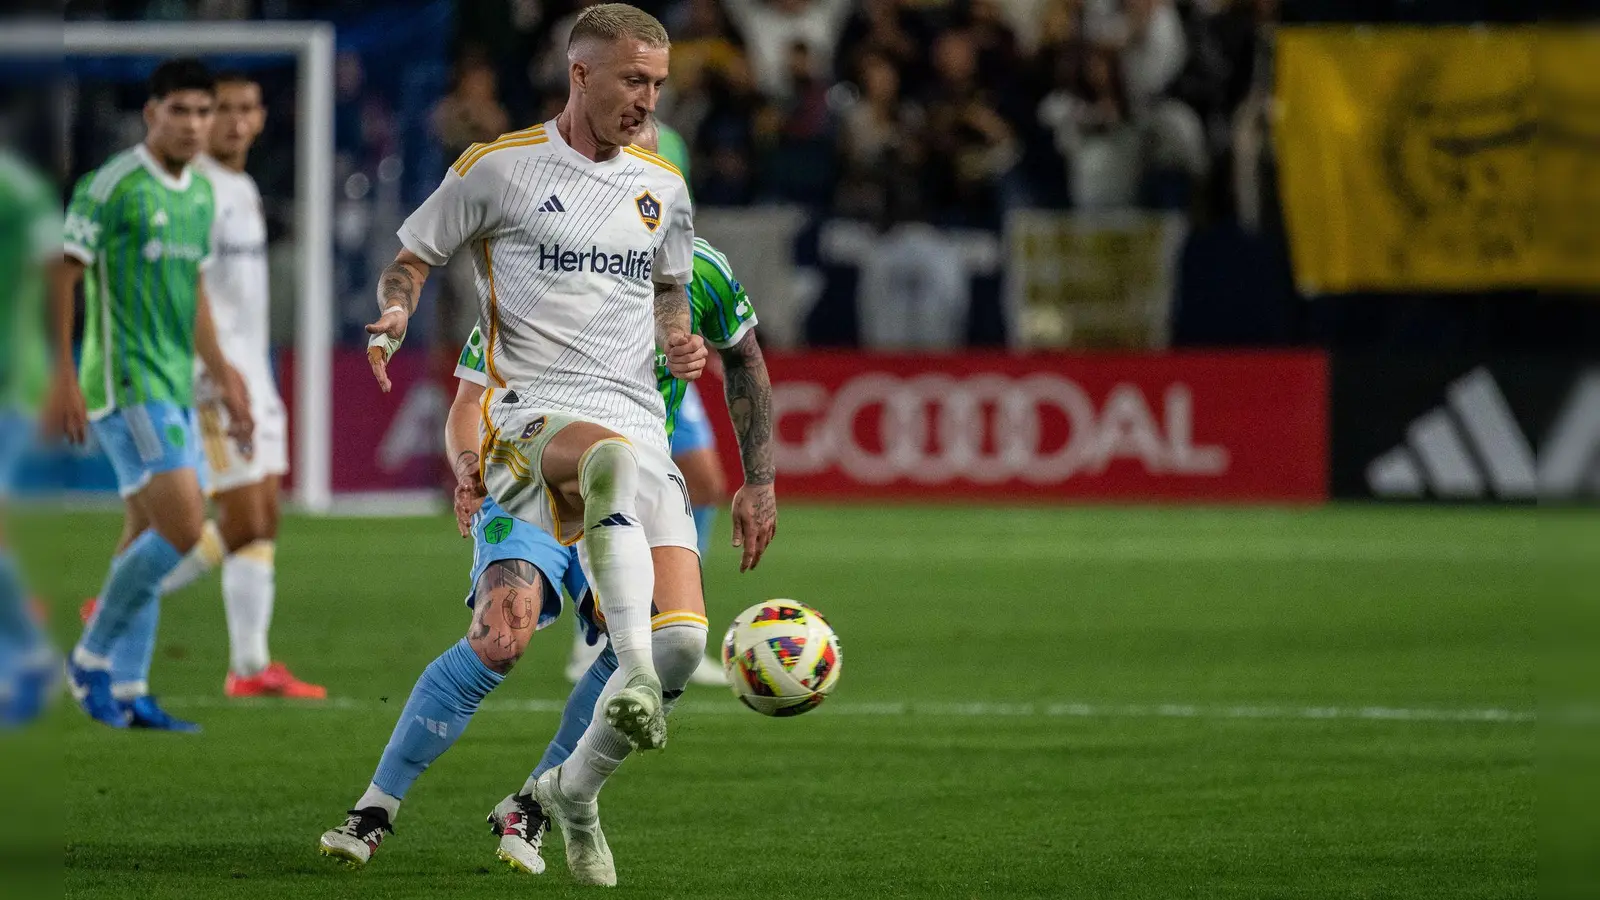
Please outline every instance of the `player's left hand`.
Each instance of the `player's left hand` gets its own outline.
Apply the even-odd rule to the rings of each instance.
[[[222,380],[222,401],[228,413],[229,421],[228,433],[248,460],[253,456],[253,444],[254,424],[249,395],[245,381],[238,371],[230,366],[226,371]]]
[[[673,377],[687,381],[697,380],[703,372],[709,358],[709,351],[703,338],[699,334],[675,335],[670,339],[666,354],[668,370]]]
[[[777,518],[775,488],[774,484],[756,485],[745,484],[738,489],[732,501],[733,547],[742,548],[740,572],[753,570],[776,534]]]

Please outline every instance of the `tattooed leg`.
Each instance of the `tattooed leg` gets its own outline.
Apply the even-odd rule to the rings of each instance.
[[[543,596],[543,579],[539,570],[527,560],[502,560],[488,565],[475,586],[474,617],[466,639],[483,665],[502,676],[510,672],[523,653],[535,629]]]

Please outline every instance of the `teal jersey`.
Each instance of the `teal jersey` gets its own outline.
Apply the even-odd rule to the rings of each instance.
[[[61,217],[57,192],[42,175],[17,157],[0,149],[0,321],[5,329],[0,334],[0,409],[28,411],[37,407],[48,382],[49,357],[45,318],[46,298],[45,265],[59,257],[61,242]]]
[[[688,288],[691,311],[691,328],[713,347],[724,349],[734,346],[757,324],[756,314],[743,287],[733,274],[726,257],[701,238],[695,238],[693,278]],[[474,328],[457,360],[456,377],[481,385],[488,384],[484,336],[480,325]],[[667,369],[665,354],[658,351],[656,364],[658,384],[666,407],[666,433],[670,437],[675,430],[676,418],[683,401],[687,383],[672,376]]]
[[[679,169],[686,187],[690,182],[690,165],[689,150],[685,141],[678,131],[658,122],[658,154]]]
[[[194,329],[200,271],[210,254],[215,200],[210,182],[191,165],[177,178],[162,168],[142,145],[119,154],[77,182],[64,224],[65,252],[86,264],[85,290],[86,324],[80,380],[91,416],[102,416],[120,407],[161,400],[182,407],[192,406],[195,362]]]
[[[698,236],[694,241],[693,279],[687,287],[690,303],[692,332],[702,336],[708,344],[718,349],[727,349],[738,343],[757,322],[756,314],[742,285],[733,274],[727,257]],[[665,354],[657,351],[657,381],[667,409],[666,429],[668,437],[672,436],[688,383],[672,376],[667,369]]]

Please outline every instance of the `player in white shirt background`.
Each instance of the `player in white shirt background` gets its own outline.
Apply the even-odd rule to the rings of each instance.
[[[227,438],[229,421],[217,388],[203,369],[198,370],[195,393],[205,467],[205,485],[215,504],[216,518],[206,523],[201,539],[162,584],[163,595],[183,589],[220,564],[231,659],[223,691],[230,698],[261,697],[326,698],[326,688],[302,681],[269,656],[268,637],[275,599],[275,555],[281,478],[288,470],[286,414],[271,370],[267,226],[259,188],[245,169],[249,151],[265,127],[266,113],[259,84],[246,73],[221,73],[217,78],[217,101],[207,153],[197,158],[196,169],[212,182],[216,208],[211,260],[205,275],[218,338],[226,357],[246,381],[256,426],[250,454]],[[160,605],[151,603],[118,642],[112,657],[113,695],[126,704],[147,693]],[[192,731],[197,726],[169,716],[135,724],[165,730]],[[137,523],[125,522],[123,545],[137,535]]]
[[[467,150],[400,230],[403,249],[379,279],[380,320],[367,328],[382,346],[369,351],[375,377],[387,391],[387,356],[403,337],[429,271],[462,251],[473,259],[490,384],[482,399],[482,446],[461,452],[455,466],[511,515],[537,525],[564,543],[576,542],[620,665],[597,703],[595,717],[567,761],[500,802],[490,818],[499,834],[545,814],[562,827],[569,869],[580,882],[615,885],[616,870],[598,820],[597,792],[632,750],[664,746],[666,712],[699,663],[707,641],[697,542],[682,478],[668,455],[664,405],[655,378],[656,346],[663,347],[672,376],[698,379],[708,355],[703,339],[691,334],[687,285],[693,270],[692,208],[678,169],[632,142],[652,113],[668,72],[668,35],[655,18],[625,3],[591,5],[578,17],[569,40],[569,99],[558,118]],[[492,566],[480,576],[469,634],[427,667],[408,700],[370,784],[342,825],[322,835],[321,851],[363,865],[391,830],[403,796],[421,772],[459,737],[482,701],[519,659],[540,620],[540,605],[557,590],[536,571]],[[652,634],[652,600],[661,611],[683,614]]]

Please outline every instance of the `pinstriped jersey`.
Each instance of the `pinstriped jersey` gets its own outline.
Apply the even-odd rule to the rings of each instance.
[[[491,389],[506,388],[524,408],[562,412],[600,423],[624,435],[665,449],[665,409],[655,381],[654,283],[688,284],[694,267],[692,209],[679,171],[657,155],[630,146],[604,162],[591,161],[564,143],[553,121],[469,149],[452,167],[437,190],[406,221],[399,232],[403,245],[429,265],[440,266],[458,253],[467,253],[476,273],[485,372]]]
[[[44,274],[47,261],[59,258],[61,243],[61,218],[58,193],[35,169],[16,156],[0,148],[0,411],[32,408],[44,394],[49,368],[44,312],[46,305]]]
[[[174,178],[142,144],[117,155],[77,182],[64,225],[65,253],[85,264],[86,323],[80,380],[91,417],[101,417],[120,407],[157,400],[191,407],[195,364],[194,327],[200,269],[209,256],[215,203],[210,182],[191,166]]]
[[[691,305],[691,328],[713,346],[723,349],[736,345],[758,321],[745,290],[732,272],[726,257],[701,238],[695,238],[694,276],[688,288]],[[459,355],[455,372],[455,377],[480,385],[488,385],[483,330],[476,325]],[[666,410],[666,434],[670,438],[674,432],[677,414],[685,398],[687,383],[671,375],[666,366],[665,355],[658,352],[656,368],[657,385]]]

